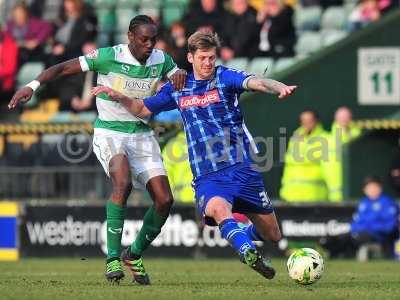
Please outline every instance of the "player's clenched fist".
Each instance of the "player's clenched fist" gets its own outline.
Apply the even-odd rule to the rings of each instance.
[[[30,100],[33,94],[33,89],[27,86],[25,86],[17,91],[14,95],[10,101],[8,105],[8,108],[11,109],[15,108],[19,103],[25,103]]]

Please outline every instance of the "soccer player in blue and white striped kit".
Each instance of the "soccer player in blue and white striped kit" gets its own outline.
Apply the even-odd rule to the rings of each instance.
[[[261,174],[257,171],[252,156],[258,152],[256,145],[245,125],[238,101],[241,93],[246,90],[276,93],[281,98],[288,96],[295,90],[296,86],[288,86],[277,81],[256,76],[222,66],[215,66],[217,51],[220,44],[217,34],[197,32],[188,39],[188,60],[193,66],[193,72],[187,76],[185,87],[177,92],[169,82],[154,96],[143,99],[132,99],[107,87],[98,86],[93,89],[92,94],[107,93],[110,98],[118,102],[130,112],[139,117],[146,117],[160,112],[178,108],[182,117],[188,145],[189,159],[194,178],[193,185],[195,190],[197,207],[207,224],[218,225],[222,235],[238,253],[242,261],[268,279],[273,279],[275,271],[270,262],[262,257],[252,241],[270,240],[276,242],[281,239],[281,233],[270,201],[265,190]],[[253,223],[246,228],[240,228],[232,216],[232,211],[246,214]]]

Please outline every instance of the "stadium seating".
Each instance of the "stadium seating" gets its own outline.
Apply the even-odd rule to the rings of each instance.
[[[82,122],[86,122],[91,123],[95,121],[97,117],[97,113],[96,112],[92,112],[88,111],[90,112],[81,112],[77,114],[76,115],[77,121]]]
[[[154,17],[159,18],[160,12],[160,10],[151,6],[141,6],[138,11],[138,14],[142,14],[147,15]]]
[[[114,44],[124,44],[128,43],[128,39],[127,34],[126,32],[121,32],[117,34],[114,37]]]
[[[93,0],[92,3],[93,1],[92,5],[98,9],[99,8],[109,8],[109,9],[114,7],[115,3],[115,1],[113,0]]]
[[[295,47],[297,55],[300,57],[305,56],[318,50],[322,47],[321,34],[318,32],[303,32],[305,33],[301,34]]]
[[[267,76],[268,75],[274,72],[274,62],[272,58],[266,57],[257,57],[253,59],[249,65],[248,70],[251,73],[259,75],[264,75],[265,72]]]
[[[175,4],[185,5],[186,7],[190,4],[191,0],[164,0],[165,5],[177,5]]]
[[[225,65],[226,66],[230,68],[241,70],[246,70],[247,68],[248,63],[248,59],[243,57],[237,57],[239,58],[234,58],[226,62]]]
[[[94,122],[97,117],[97,113],[93,112],[84,112],[76,113],[78,114],[62,111],[52,116],[52,117],[49,122],[56,123],[60,123],[81,122],[86,122],[90,123]]]
[[[346,37],[349,34],[345,31],[341,30],[326,30],[322,32],[322,38],[323,36],[322,43],[324,47],[325,45],[325,47],[333,44]]]
[[[162,14],[163,24],[168,27],[169,26],[174,22],[182,19],[184,12],[184,10],[182,6],[180,5],[176,5],[174,6],[166,6],[162,8]]]
[[[110,45],[111,38],[110,33],[104,32],[99,32],[97,38],[97,43],[98,47],[106,47]]]
[[[160,0],[142,0],[140,4],[140,7],[145,8],[153,8],[157,9],[161,8],[163,4],[166,1]]]
[[[318,30],[320,27],[321,18],[322,14],[322,8],[319,6],[312,6],[308,7],[300,7],[295,10],[295,17],[294,19],[295,25],[298,31],[311,30]]]
[[[58,99],[48,99],[40,101],[34,109],[24,110],[20,117],[20,121],[22,122],[33,123],[44,123],[49,122],[54,115],[58,113],[60,104]]]
[[[22,65],[22,66],[19,70],[17,77],[17,87],[19,88],[26,84],[35,79],[37,75],[41,73],[44,69],[45,67],[43,63],[37,62],[29,62]],[[38,101],[36,94],[34,94],[30,101],[26,104],[24,104],[28,107],[31,107],[36,105]]]
[[[221,59],[217,58],[216,61],[215,65],[217,66],[220,65],[224,65],[224,63]]]
[[[160,8],[162,7],[163,1],[157,0],[156,1],[152,0],[142,0],[139,10],[138,9],[139,14],[143,14],[158,18],[159,18],[160,14]]]
[[[277,60],[274,66],[274,72],[277,73],[283,70],[288,68],[297,62],[296,58],[279,58],[281,59]]]
[[[337,6],[335,7],[330,7],[326,9],[322,16],[321,25],[322,29],[329,29],[344,30],[347,19],[347,13],[344,7]]]
[[[98,20],[98,26],[100,33],[108,32],[106,33],[113,32],[115,23],[116,23],[116,17],[113,10],[109,8],[98,8],[96,9],[96,13]]]
[[[117,1],[116,2],[116,7],[118,8],[122,8],[135,9],[140,5],[141,1],[142,0],[119,0]]]
[[[116,9],[116,13],[117,19],[116,17],[117,25],[116,29],[118,33],[124,32],[125,34],[128,30],[128,28],[131,20],[134,16],[138,14],[138,12],[133,9],[123,8],[118,8]]]

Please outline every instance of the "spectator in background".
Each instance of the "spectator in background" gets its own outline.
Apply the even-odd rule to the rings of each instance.
[[[361,135],[361,129],[352,122],[352,111],[347,107],[343,106],[338,108],[335,113],[334,121],[332,125],[331,131],[328,137],[328,141],[329,153],[328,160],[321,161],[321,165],[323,169],[324,176],[328,189],[328,197],[329,201],[337,202],[343,200],[343,171],[342,148],[345,143],[348,143]]]
[[[259,27],[256,18],[257,13],[254,9],[250,7],[247,0],[230,0],[230,8],[231,12],[227,15],[226,24],[226,40],[225,42],[226,46],[222,47],[220,54],[222,60],[226,61],[231,59],[234,57],[252,57],[257,56],[259,40]]]
[[[26,2],[29,8],[29,11],[31,15],[36,17],[38,18],[45,19],[51,22],[55,21],[57,19],[60,9],[62,9],[63,4],[63,0],[32,0],[27,2]]]
[[[383,14],[384,14],[395,8],[398,8],[400,4],[400,1],[396,0],[377,0],[379,9],[382,15]]]
[[[349,17],[349,21],[348,26],[349,31],[354,31],[362,28],[371,23],[376,21],[380,19],[381,13],[377,0],[361,0],[361,2],[354,8]]]
[[[97,75],[93,72],[90,71],[85,73],[84,72],[82,91],[80,95],[79,92],[81,90],[77,90],[71,99],[71,107],[72,111],[76,112],[91,111],[96,111],[95,103],[94,99],[95,97],[90,92],[92,88],[96,85],[97,81]],[[87,55],[95,50],[97,47],[96,43],[86,43],[83,48],[83,55]]]
[[[18,47],[16,43],[13,39],[7,32],[3,31],[0,26],[0,111],[2,115],[1,117],[4,121],[4,116],[8,115],[7,103],[11,98],[14,92],[15,88],[15,81],[17,73],[18,67],[17,58],[18,60]]]
[[[257,16],[257,21],[260,25],[260,39],[258,56],[265,56],[272,57],[275,59],[282,57],[291,57],[295,55],[294,50],[294,46],[296,42],[296,38],[295,29],[293,21],[293,16],[294,12],[293,8],[283,3],[282,0],[265,0],[264,6]]]
[[[48,39],[51,37],[52,29],[51,24],[38,18],[29,15],[28,8],[22,3],[15,5],[12,11],[12,17],[8,22],[6,28],[7,32],[12,36],[17,43],[19,48],[19,66],[29,61],[44,61],[45,59],[44,48]]]
[[[88,13],[84,11],[84,2],[81,0],[64,0],[63,5],[63,12],[61,17],[61,21],[55,33],[54,42],[51,58],[49,64],[52,65],[81,55],[85,44],[86,43],[95,41],[97,33],[96,29],[96,25],[93,20],[94,19],[88,17]]]
[[[186,28],[183,22],[175,22],[171,25],[170,32],[170,53],[174,60],[177,64],[179,68],[184,69],[188,72],[190,72],[192,68],[191,64],[187,61],[187,45]]]
[[[214,0],[197,0],[193,1],[186,15],[183,20],[188,30],[188,36],[199,30],[207,30],[212,32],[216,32],[223,40],[226,35],[224,30],[225,28],[226,12],[222,5],[222,1]]]
[[[381,181],[375,177],[367,177],[364,181],[364,186],[363,190],[365,195],[361,200],[356,213],[354,215],[351,225],[351,229],[349,233],[321,240],[321,244],[330,252],[331,257],[337,257],[343,254],[351,254],[364,244],[373,242],[381,245],[386,258],[393,258],[394,254],[394,241],[399,237],[398,220],[399,211],[396,202],[390,197],[384,194]]]
[[[55,35],[55,39],[50,58],[47,63],[51,65],[88,53],[96,48],[95,41],[97,32],[94,24],[91,19],[87,17],[88,13],[84,11],[85,6],[82,0],[64,0],[64,10],[62,17],[63,22],[57,30]],[[86,97],[81,98],[84,89],[85,77],[85,73],[80,73],[54,81],[47,85],[46,90],[42,98],[56,98],[60,99],[60,111],[68,111],[72,110],[76,111],[85,110],[91,107],[91,103]]]
[[[154,48],[157,49],[161,50],[165,52],[169,52],[170,51],[170,47],[166,39],[166,38],[161,35],[159,35],[158,37],[157,35],[157,40],[155,45]]]
[[[300,116],[300,122],[301,126],[296,130],[290,139],[285,159],[280,196],[283,199],[290,202],[299,202],[320,201],[327,200],[328,193],[321,166],[321,160],[325,159],[328,154],[328,134],[323,128],[315,111],[311,110],[304,110]]]
[[[51,22],[54,22],[57,27],[65,21],[61,20],[64,18],[64,0],[32,0],[26,3],[29,3],[29,10],[30,14],[39,18],[45,19]],[[84,14],[84,18],[88,19],[93,24],[97,25],[97,18],[95,9],[91,3],[89,3],[94,1],[83,1],[83,8],[82,10]]]

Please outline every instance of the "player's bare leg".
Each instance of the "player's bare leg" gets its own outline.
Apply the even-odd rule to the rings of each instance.
[[[146,187],[154,203],[155,210],[158,214],[163,216],[168,217],[171,208],[173,203],[173,197],[167,176],[162,175],[160,176],[154,177],[149,180]]]
[[[121,242],[126,206],[126,201],[132,189],[132,184],[131,179],[130,168],[127,157],[122,154],[118,154],[111,159],[109,165],[109,172],[112,183],[112,193],[110,199],[107,204],[107,259],[105,276],[109,281],[118,283],[124,276],[123,269],[120,262]]]
[[[143,225],[136,239],[131,246],[123,251],[122,256],[123,263],[132,271],[134,281],[145,286],[151,283],[143,264],[142,253],[159,234],[168,217],[173,202],[173,198],[168,179],[165,175],[161,175],[152,178],[148,181],[146,187],[154,203],[152,207],[149,208],[144,217]]]
[[[261,239],[252,239],[255,240],[269,240],[273,242],[279,242],[282,237],[278,223],[275,214],[273,212],[269,214],[247,214],[248,218],[249,218],[256,228],[256,232],[260,235]]]
[[[241,261],[263,276],[268,279],[272,279],[275,275],[275,271],[272,267],[257,251],[254,244],[246,233],[246,232],[242,230],[232,216],[232,206],[228,201],[221,197],[216,196],[210,199],[207,204],[205,211],[206,216],[214,219],[219,226],[222,237],[229,241],[231,245],[239,254]]]

